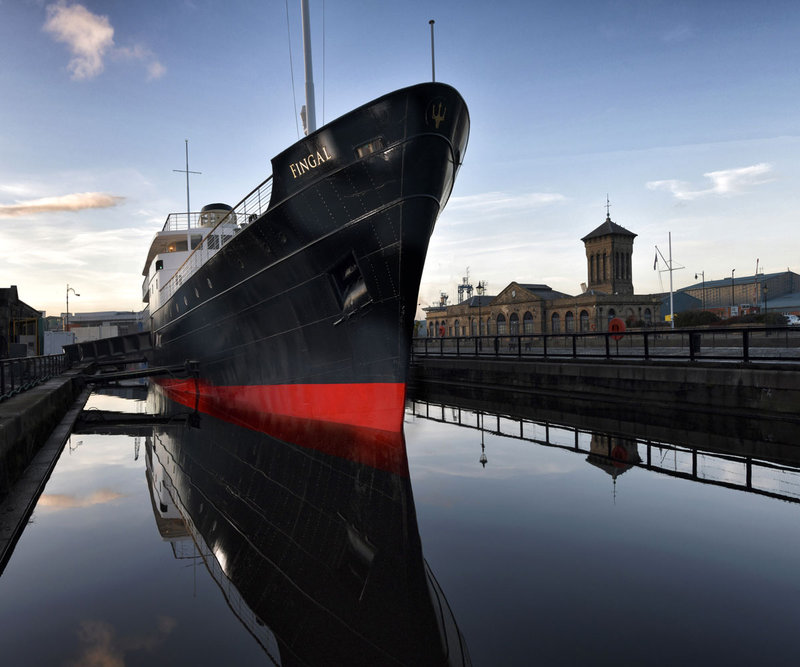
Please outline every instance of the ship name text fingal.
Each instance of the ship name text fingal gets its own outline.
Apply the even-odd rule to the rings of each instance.
[[[329,154],[326,146],[322,146],[316,153],[311,153],[305,158],[289,165],[292,174],[295,179],[299,176],[317,167],[333,157]]]

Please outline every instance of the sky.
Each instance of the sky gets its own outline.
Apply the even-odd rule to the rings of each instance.
[[[404,1],[310,0],[318,119],[329,121],[389,91],[431,79],[430,18],[435,20],[436,79],[456,86],[468,104],[471,120],[470,142],[453,193],[432,234],[420,291],[420,308],[447,292],[454,303],[463,275],[497,295],[510,281],[547,284],[556,290],[576,295],[587,278],[583,237],[605,221],[608,200],[612,220],[635,233],[632,280],[637,294],[669,290],[665,259],[654,269],[656,245],[667,261],[671,234],[674,288],[756,272],[800,271],[800,167],[800,3],[795,1],[681,0]],[[189,145],[190,192],[193,211],[212,201],[237,202],[270,173],[270,158],[298,139],[303,70],[299,2],[234,0],[0,0],[0,286],[17,285],[22,301],[53,316],[64,312],[68,285],[71,311],[141,310],[142,268],[150,241],[170,212],[185,210],[185,145]]]

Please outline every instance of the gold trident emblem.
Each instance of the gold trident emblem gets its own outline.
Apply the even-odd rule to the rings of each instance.
[[[438,129],[441,122],[445,120],[446,108],[445,106],[444,110],[441,101],[437,107],[432,107],[432,120],[435,121],[435,128]]]

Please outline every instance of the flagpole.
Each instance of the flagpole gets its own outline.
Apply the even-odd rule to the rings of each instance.
[[[673,268],[671,240],[671,232],[669,232],[669,261],[665,258],[657,246],[655,246],[656,254],[654,261],[654,270],[656,270],[658,257],[660,255],[663,261],[667,264],[670,277],[670,324],[672,329],[675,329],[674,316],[673,282],[672,273],[674,269]],[[682,266],[678,268],[686,268]]]
[[[673,330],[675,326],[674,319],[673,292],[673,278],[672,271],[673,273],[672,259],[671,232],[669,232],[669,261],[670,293],[670,319],[671,327]]]

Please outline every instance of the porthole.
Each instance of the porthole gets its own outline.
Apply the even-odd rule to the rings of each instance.
[[[207,278],[207,282],[209,289],[213,289],[213,286],[211,281],[210,278]]]

